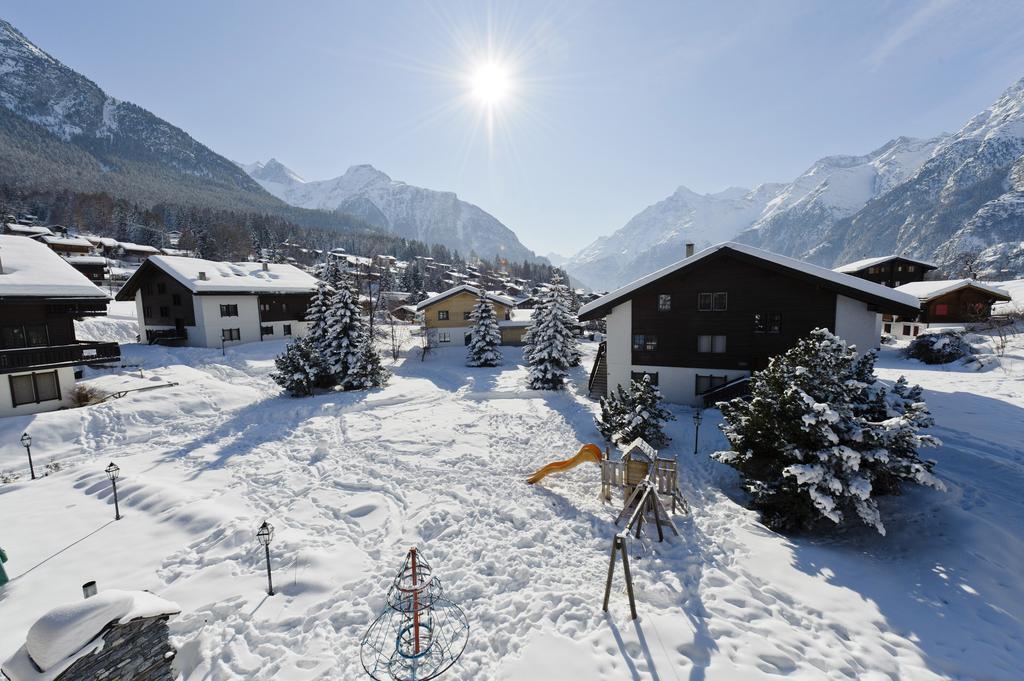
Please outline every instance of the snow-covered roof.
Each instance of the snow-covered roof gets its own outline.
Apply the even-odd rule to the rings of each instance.
[[[962,288],[971,287],[987,292],[1001,300],[1007,301],[1012,300],[1009,292],[994,285],[970,279],[957,279],[953,280],[940,280],[913,282],[899,286],[895,290],[907,293],[916,297],[919,301],[924,302]]]
[[[120,247],[127,252],[135,252],[156,254],[160,253],[160,249],[149,245],[145,245],[128,242],[119,242]]]
[[[418,303],[417,309],[420,310],[437,303],[445,299],[463,292],[476,296],[480,296],[480,289],[464,284],[462,284],[432,296]],[[491,292],[484,292],[487,298],[497,303],[510,307],[514,307],[514,301],[504,296]]]
[[[0,297],[36,297],[108,299],[108,295],[46,245],[35,240],[13,235],[0,235]]]
[[[534,309],[512,309],[510,312],[510,320],[499,320],[499,326],[512,327],[523,327],[532,325],[533,321]]]
[[[845,273],[850,273],[855,272],[893,260],[899,259],[916,264],[928,269],[937,269],[937,265],[931,262],[906,256],[896,254],[869,258],[848,263],[835,268],[834,271]]]
[[[42,241],[50,245],[65,246],[71,246],[92,249],[93,245],[89,240],[78,237],[62,237],[45,235],[41,237]]]
[[[125,285],[123,290],[132,289],[132,281],[147,269],[147,265],[156,266],[170,275],[193,293],[312,293],[317,289],[318,280],[293,265],[255,262],[219,262],[196,258],[156,255],[150,257]]]
[[[65,256],[66,261],[73,265],[77,264],[86,265],[106,265],[107,260],[104,256],[84,255]]]
[[[796,272],[818,278],[852,293],[857,293],[877,299],[882,299],[899,305],[919,308],[919,302],[914,296],[873,282],[743,244],[732,242],[725,242],[705,249],[689,257],[644,276],[581,307],[579,314],[581,319],[598,309],[605,308],[628,296],[635,291],[666,276],[693,265],[722,250],[727,250],[753,257]]]
[[[35,236],[44,235],[53,235],[52,231],[46,227],[41,226],[25,225],[14,223],[6,223],[6,230],[14,234]]]
[[[33,624],[27,633],[25,645],[3,665],[3,672],[11,678],[21,680],[49,678],[53,675],[40,675],[39,670],[45,672],[68,668],[67,660],[92,650],[85,648],[111,623],[125,623],[137,619],[177,614],[181,611],[178,605],[146,591],[105,590],[90,598],[53,608]]]

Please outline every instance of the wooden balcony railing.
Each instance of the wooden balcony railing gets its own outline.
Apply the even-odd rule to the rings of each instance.
[[[104,342],[83,341],[70,344],[0,350],[0,373],[4,373],[87,364],[119,362],[121,357],[119,344],[115,342]]]

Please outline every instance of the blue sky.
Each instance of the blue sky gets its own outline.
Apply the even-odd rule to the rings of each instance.
[[[898,135],[927,136],[956,129],[1024,73],[1024,1],[709,2],[305,2],[299,3],[178,0],[172,3],[27,0],[5,4],[2,14],[39,46],[94,80],[112,95],[145,106],[229,158],[246,162],[276,157],[308,180],[339,176],[350,165],[368,163],[407,183],[451,191],[493,213],[538,252],[572,253],[684,184],[699,193],[794,178],[821,155],[865,153]],[[467,96],[467,75],[488,58],[502,61],[513,85],[509,97],[495,104],[493,135],[488,135],[479,101]]]

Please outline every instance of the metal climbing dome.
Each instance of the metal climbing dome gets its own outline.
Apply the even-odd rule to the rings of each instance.
[[[433,576],[430,566],[413,547],[408,553],[387,594],[387,607],[369,627],[361,643],[360,654],[362,665],[369,676],[377,681],[425,681],[436,678],[450,668],[462,654],[468,641],[469,625],[465,614],[458,606],[445,598],[439,580]]]

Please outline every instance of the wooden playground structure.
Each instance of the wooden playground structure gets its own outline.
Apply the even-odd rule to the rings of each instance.
[[[640,437],[626,446],[620,459],[612,460],[607,446],[603,451],[593,444],[584,445],[575,456],[565,460],[553,462],[541,468],[528,479],[529,484],[535,484],[549,474],[566,470],[588,461],[594,461],[600,465],[601,479],[600,499],[605,502],[612,501],[612,488],[622,488],[624,504],[615,521],[616,526],[625,519],[625,526],[613,536],[602,610],[607,613],[617,555],[621,556],[632,620],[637,617],[632,578],[628,559],[627,540],[632,533],[639,540],[645,523],[652,523],[657,532],[659,542],[664,541],[664,527],[668,527],[678,537],[680,533],[669,515],[679,511],[688,515],[690,507],[678,488],[678,465],[675,459],[659,457],[657,451]]]

